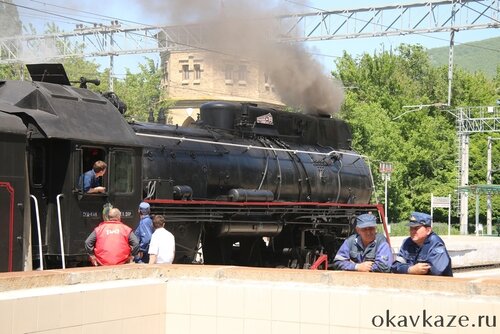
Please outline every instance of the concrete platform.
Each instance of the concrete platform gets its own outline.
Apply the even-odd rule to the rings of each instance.
[[[496,319],[500,312],[500,279],[458,278],[352,272],[185,265],[145,265],[131,264],[119,266],[0,274],[0,333],[79,334],[136,334],[141,332],[167,334],[173,333],[186,334],[331,334],[341,333],[372,334],[453,333],[457,334],[500,333]]]
[[[499,268],[495,268],[493,269],[489,269],[470,271],[454,273],[454,277],[459,278],[464,278],[485,279],[495,279],[500,280],[500,270]]]
[[[500,263],[500,237],[486,236],[457,236],[441,236],[441,237],[445,243],[452,260],[452,267],[457,268],[471,266],[476,266],[490,264],[496,264]],[[391,245],[395,254],[397,254],[402,243],[406,237],[391,237]]]

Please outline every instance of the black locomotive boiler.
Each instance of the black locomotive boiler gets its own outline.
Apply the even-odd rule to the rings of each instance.
[[[321,254],[333,257],[340,241],[352,232],[352,222],[356,214],[371,211],[382,214],[379,205],[370,204],[373,185],[370,169],[365,159],[351,149],[351,134],[345,122],[331,117],[284,112],[243,103],[213,102],[202,105],[199,119],[186,127],[156,123],[127,123],[120,111],[123,106],[114,95],[101,96],[83,88],[72,87],[60,65],[44,64],[31,67],[33,82],[0,81],[0,175],[0,271],[81,265],[85,263],[84,239],[100,221],[103,207],[109,203],[121,209],[124,223],[134,228],[138,224],[137,205],[142,199],[150,202],[153,214],[166,215],[168,227],[176,237],[176,263],[230,264],[256,266],[309,268]],[[102,181],[107,191],[102,194],[86,194],[79,188],[78,179],[97,160],[107,161],[108,170]]]

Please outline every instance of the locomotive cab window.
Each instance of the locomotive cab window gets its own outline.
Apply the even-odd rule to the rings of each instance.
[[[131,193],[133,190],[134,172],[133,155],[132,151],[122,150],[117,150],[110,153],[110,172],[109,176],[110,182],[110,186],[112,191],[118,193]]]
[[[103,194],[107,192],[108,172],[109,167],[107,166],[106,157],[106,152],[103,148],[95,147],[80,147],[79,152],[76,156],[75,169],[75,188],[79,193],[88,194]]]
[[[40,144],[33,144],[30,150],[29,160],[30,172],[30,177],[31,185],[35,188],[42,188],[45,183],[45,178],[46,172],[45,168],[46,160],[46,154],[45,147]]]

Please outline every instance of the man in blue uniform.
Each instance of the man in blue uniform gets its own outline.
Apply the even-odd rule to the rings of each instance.
[[[443,241],[439,236],[432,231],[431,220],[431,216],[427,214],[419,212],[412,212],[409,223],[410,231],[410,237],[404,240],[396,259],[392,266],[391,271],[397,273],[404,273],[420,275],[431,274],[429,275],[452,276],[451,260]]]
[[[154,231],[153,227],[153,223],[150,214],[150,205],[146,202],[141,202],[139,206],[138,212],[140,216],[140,221],[137,227],[133,233],[138,237],[140,246],[138,255],[133,259],[137,263],[149,263],[149,254],[148,254],[151,238]]]
[[[352,235],[346,239],[338,251],[334,259],[333,266],[335,270],[361,271],[364,272],[389,272],[393,261],[392,251],[386,239],[382,234],[376,233],[376,220],[375,216],[369,213],[360,215],[356,219],[356,234]]]

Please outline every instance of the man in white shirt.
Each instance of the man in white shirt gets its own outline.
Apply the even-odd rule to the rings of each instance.
[[[175,239],[172,233],[171,233],[164,228],[165,224],[165,218],[160,215],[156,215],[153,220],[153,227],[156,229],[152,235],[150,243],[148,252],[150,256],[149,260],[149,264],[158,264],[165,263],[170,264],[173,262],[175,254]]]

